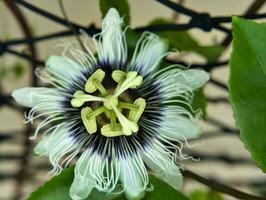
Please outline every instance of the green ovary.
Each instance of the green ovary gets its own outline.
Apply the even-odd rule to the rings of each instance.
[[[97,69],[90,77],[86,83],[85,88],[86,93],[80,90],[76,91],[73,95],[73,97],[71,100],[71,105],[74,107],[81,107],[84,103],[91,102],[97,102],[98,107],[92,111],[92,108],[88,106],[81,108],[81,116],[83,123],[86,128],[87,132],[90,134],[97,132],[97,122],[96,118],[104,113],[109,122],[101,127],[101,134],[107,137],[113,137],[122,135],[126,135],[128,136],[138,131],[139,130],[138,123],[137,123],[141,116],[144,111],[146,104],[145,100],[141,98],[136,99],[133,103],[125,102],[119,100],[120,95],[125,92],[129,89],[134,89],[142,84],[143,78],[134,71],[126,72],[128,73],[119,70],[115,70],[112,74],[112,78],[118,84],[113,92],[109,92],[102,84],[105,76],[105,72],[101,69]],[[97,91],[101,95],[99,96],[90,95]],[[126,110],[127,115],[123,114],[125,109]]]

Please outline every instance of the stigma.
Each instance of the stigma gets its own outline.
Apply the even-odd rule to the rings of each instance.
[[[91,134],[96,133],[99,127],[101,134],[107,137],[114,137],[124,135],[128,136],[139,131],[138,121],[145,109],[146,105],[146,101],[142,98],[138,98],[133,101],[135,102],[126,102],[121,98],[120,98],[122,94],[126,92],[130,89],[134,89],[138,87],[142,84],[143,79],[137,72],[133,71],[125,72],[118,70],[113,71],[112,76],[113,81],[117,84],[115,90],[109,90],[108,85],[106,87],[103,85],[103,81],[106,75],[104,71],[99,69],[90,76],[85,85],[84,91],[78,89],[73,95],[71,102],[72,107],[80,107],[81,109],[80,115],[83,123],[88,133]],[[104,114],[108,122],[104,124],[97,124],[97,117]],[[95,109],[91,106],[93,102],[97,102],[97,106]]]

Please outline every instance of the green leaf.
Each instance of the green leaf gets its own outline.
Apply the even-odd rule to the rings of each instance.
[[[12,70],[17,78],[21,77],[24,73],[25,72],[25,68],[23,67],[24,66],[19,63],[18,63],[16,64],[12,67]]]
[[[54,177],[30,195],[30,197],[26,200],[72,200],[69,196],[69,190],[73,180],[74,172],[74,168],[72,167],[62,171],[59,175]],[[147,200],[160,200],[167,196],[168,200],[190,200],[179,192],[167,184],[163,182],[154,176],[151,175],[149,176],[151,184],[154,186],[154,191],[150,192],[147,192],[144,199]],[[122,200],[126,198],[121,194],[108,194],[100,192],[94,189],[87,200]],[[121,192],[121,189],[117,190]]]
[[[137,43],[141,35],[138,33],[134,31],[130,28],[127,28],[126,33],[126,39],[128,50],[128,55],[130,59],[132,57]]]
[[[59,175],[54,177],[50,180],[48,181],[34,192],[33,192],[27,200],[72,200],[69,196],[69,190],[73,180],[74,172],[74,168],[72,167],[62,171]],[[93,190],[89,197],[88,196],[87,200],[111,200],[117,197],[119,194],[114,195],[110,195],[100,192],[96,190]]]
[[[164,199],[171,200],[189,200],[188,198],[181,193],[170,186],[166,183],[162,181],[154,176],[150,175],[149,178],[151,183],[154,187],[154,190],[151,192],[146,192],[146,194],[144,200],[160,200]]]
[[[221,54],[225,49],[224,47],[217,45],[202,46],[198,44],[198,47],[195,46],[194,48],[188,48],[187,51],[193,51],[198,54],[206,58],[208,62],[213,62],[217,61],[217,60]],[[184,50],[186,50],[185,47]]]
[[[0,78],[5,78],[10,77],[10,75],[17,77],[15,78],[19,78],[25,73],[25,69],[24,66],[20,63],[17,63],[13,64],[7,67],[2,66],[0,69]]]
[[[117,9],[121,17],[123,17],[124,21],[124,22],[127,26],[130,22],[130,12],[129,5],[127,1],[128,0],[99,0],[99,4],[102,15],[102,19],[105,16],[109,9],[110,8],[112,7]]]
[[[73,168],[70,168],[63,171],[57,176],[53,177],[52,179],[48,181],[42,186],[30,195],[30,197],[26,200],[71,200],[71,198],[69,196],[69,189],[71,184],[73,180]]]
[[[208,191],[198,190],[193,191],[189,196],[189,199],[192,200],[223,200],[222,196],[217,192],[212,190]]]
[[[88,200],[121,200],[122,198],[121,193],[112,194],[108,194],[101,192],[97,191],[99,190],[94,189],[90,195],[87,199]],[[119,191],[121,191],[120,189]]]
[[[194,110],[201,109],[202,113],[203,120],[204,119],[206,119],[206,104],[207,106],[206,98],[203,91],[203,88],[200,89],[196,91],[195,91],[193,100],[192,105],[192,107]]]
[[[224,47],[217,45],[203,46],[198,43],[195,38],[192,37],[188,32],[184,31],[158,31],[155,33],[160,36],[169,40],[170,48],[173,49],[177,49],[181,51],[192,51],[202,56],[208,60],[209,62],[213,62],[217,60],[217,59],[224,50]],[[150,25],[165,24],[175,23],[172,21],[167,19],[163,19],[159,18],[161,19],[156,19],[151,22]]]
[[[235,17],[233,19],[233,49],[230,67],[230,73],[229,86],[230,98],[234,113],[236,124],[239,128],[241,137],[246,147],[251,153],[252,157],[265,173],[266,171],[266,161],[265,157],[266,147],[266,131],[265,127],[266,121],[266,56],[265,52],[266,46],[266,24],[264,23],[258,24],[249,20],[246,20]]]

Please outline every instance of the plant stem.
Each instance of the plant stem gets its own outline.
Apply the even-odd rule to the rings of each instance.
[[[227,194],[231,196],[235,197],[239,199],[246,200],[265,200],[266,198],[264,197],[260,197],[249,194],[238,190],[221,183],[217,182],[213,180],[210,180],[199,175],[187,169],[186,169],[182,171],[183,176],[189,178],[191,178],[211,188],[212,189],[222,193]]]

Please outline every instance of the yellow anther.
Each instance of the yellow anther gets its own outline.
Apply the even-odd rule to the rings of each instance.
[[[101,129],[101,134],[107,137],[114,137],[124,135],[124,133],[122,129],[122,126],[119,124],[118,123],[115,130],[112,130],[112,128],[111,124],[106,124],[108,125],[104,125]]]
[[[135,100],[134,105],[138,106],[138,109],[132,110],[130,111],[129,115],[128,119],[129,117],[129,120],[136,122],[138,122],[138,121],[140,118],[145,109],[146,105],[146,101],[142,98],[139,98]]]
[[[104,101],[104,98],[91,95],[87,94],[86,95],[83,91],[79,90],[75,92],[71,101],[71,105],[74,107],[78,107],[82,106],[85,102],[98,101]]]
[[[90,107],[86,107],[81,110],[81,117],[84,125],[89,134],[92,134],[96,132],[97,130],[96,118],[94,117],[87,117],[93,112],[91,108]]]
[[[126,77],[127,73],[124,72],[120,70],[115,70],[114,72],[113,70],[112,76],[113,80],[118,83],[123,82]]]
[[[140,76],[137,76],[137,72],[133,71],[131,71],[127,73],[126,78],[122,81],[124,82],[119,82],[119,83],[115,91],[114,97],[115,96],[117,97],[125,91],[130,88],[132,88],[132,89],[137,87],[137,86],[141,85],[141,84],[143,80],[144,79]]]
[[[105,76],[105,72],[103,70],[99,69],[95,71],[90,77],[86,83],[85,87],[85,91],[89,93],[91,93],[95,92],[98,88],[97,87],[97,83],[99,87],[99,82],[100,84],[103,80]]]

